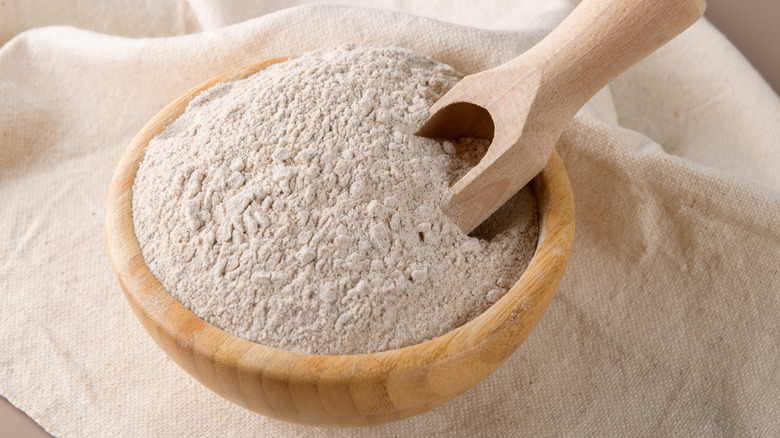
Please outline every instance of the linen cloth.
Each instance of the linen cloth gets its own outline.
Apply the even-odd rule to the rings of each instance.
[[[225,401],[197,383],[163,354],[135,319],[112,273],[103,235],[104,198],[114,166],[132,137],[159,109],[185,91],[215,75],[255,61],[348,42],[409,47],[470,74],[499,64],[525,51],[572,11],[569,1],[528,0],[468,2],[381,0],[349,3],[378,9],[284,1],[247,2],[122,0],[116,2],[5,0],[0,10],[0,160],[0,393],[56,436],[457,436],[640,435],[755,436],[780,434],[780,100],[734,47],[704,20],[615,81],[600,99],[582,110],[557,144],[573,185],[578,226],[571,261],[557,296],[534,333],[498,371],[466,394],[431,412],[395,423],[362,429],[318,429],[267,419]]]

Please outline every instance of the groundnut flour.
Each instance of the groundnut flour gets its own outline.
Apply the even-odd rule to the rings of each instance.
[[[442,143],[413,135],[426,119],[428,107],[462,77],[450,67],[405,49],[346,45],[311,52],[271,67],[245,79],[216,85],[193,99],[184,113],[148,144],[133,187],[133,221],[144,259],[164,287],[195,314],[229,333],[270,346],[305,353],[350,354],[381,351],[406,346],[439,336],[469,321],[499,299],[522,273],[532,256],[539,236],[535,198],[525,188],[470,236],[463,234],[441,211],[449,187],[480,159],[490,142],[472,139]]]

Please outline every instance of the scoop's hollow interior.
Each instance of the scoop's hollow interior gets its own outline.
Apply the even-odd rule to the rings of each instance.
[[[488,110],[483,107],[470,102],[457,102],[445,106],[430,117],[416,134],[424,137],[456,139],[463,137],[471,137],[488,139],[492,140],[494,136],[494,121]]]

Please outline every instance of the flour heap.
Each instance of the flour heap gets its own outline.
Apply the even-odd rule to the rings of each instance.
[[[462,77],[450,67],[405,49],[345,45],[316,51],[270,67],[245,79],[216,85],[193,99],[184,113],[148,144],[133,186],[133,221],[144,259],[155,276],[174,297],[204,320],[235,335],[276,348],[318,354],[357,354],[399,348],[439,336],[471,320],[497,301],[523,272],[534,252],[538,234],[536,200],[525,188],[469,238],[440,211],[449,186],[477,162],[489,143],[481,139],[441,143],[413,135],[426,119],[427,109]]]

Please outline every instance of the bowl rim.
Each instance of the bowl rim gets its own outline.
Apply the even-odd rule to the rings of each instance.
[[[346,375],[356,378],[370,379],[400,373],[408,373],[435,363],[457,360],[459,356],[523,322],[522,314],[532,311],[539,313],[531,328],[545,311],[561,279],[570,255],[574,234],[574,205],[568,177],[559,156],[553,152],[547,166],[532,182],[539,207],[539,237],[533,258],[518,280],[504,296],[484,312],[468,322],[438,337],[416,344],[388,351],[347,355],[329,355],[302,353],[271,347],[230,334],[204,321],[171,296],[150,271],[141,254],[132,219],[132,189],[135,176],[149,140],[163,130],[185,110],[191,99],[217,83],[241,79],[288,58],[275,58],[245,66],[210,79],[180,96],[151,118],[133,139],[123,154],[112,177],[107,196],[105,215],[105,234],[112,265],[127,300],[149,333],[159,343],[154,331],[163,332],[180,346],[216,360],[237,361],[244,370],[268,376],[305,381],[339,381]],[[197,370],[185,369],[200,381]]]

